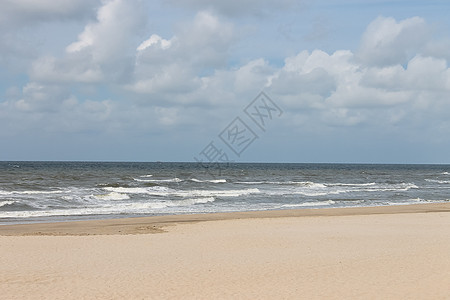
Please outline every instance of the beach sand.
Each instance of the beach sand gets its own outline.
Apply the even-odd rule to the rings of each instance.
[[[9,299],[350,299],[450,299],[450,203],[366,208],[313,209],[217,214],[168,216],[92,221],[0,226],[0,299]]]

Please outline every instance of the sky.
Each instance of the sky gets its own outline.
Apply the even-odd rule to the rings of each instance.
[[[448,1],[362,0],[238,0],[219,1],[197,0],[59,0],[0,0],[0,160],[151,161],[346,163],[450,163],[450,26]]]

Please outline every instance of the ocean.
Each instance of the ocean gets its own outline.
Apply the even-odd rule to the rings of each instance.
[[[450,165],[406,165],[350,164],[233,163],[227,164],[141,162],[0,162],[0,224],[113,218],[175,214],[226,212],[289,209],[395,205],[441,202],[450,201]]]

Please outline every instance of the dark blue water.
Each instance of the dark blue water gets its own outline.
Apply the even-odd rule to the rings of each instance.
[[[130,163],[96,162],[0,162],[0,223],[46,221],[174,214],[283,209],[391,205],[450,201],[450,165],[384,165],[330,164],[240,164],[207,165],[196,163],[150,163],[134,162]]]

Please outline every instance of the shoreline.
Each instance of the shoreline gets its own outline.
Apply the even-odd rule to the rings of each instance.
[[[136,217],[74,221],[16,224],[10,224],[0,225],[0,236],[74,236],[107,235],[149,234],[166,232],[166,228],[180,224],[230,220],[251,219],[286,218],[315,217],[330,217],[364,215],[391,214],[428,213],[437,212],[450,212],[450,202],[441,202],[439,203],[432,203],[383,206],[361,207],[331,208],[297,209],[254,211],[198,214],[167,215],[161,216]]]

